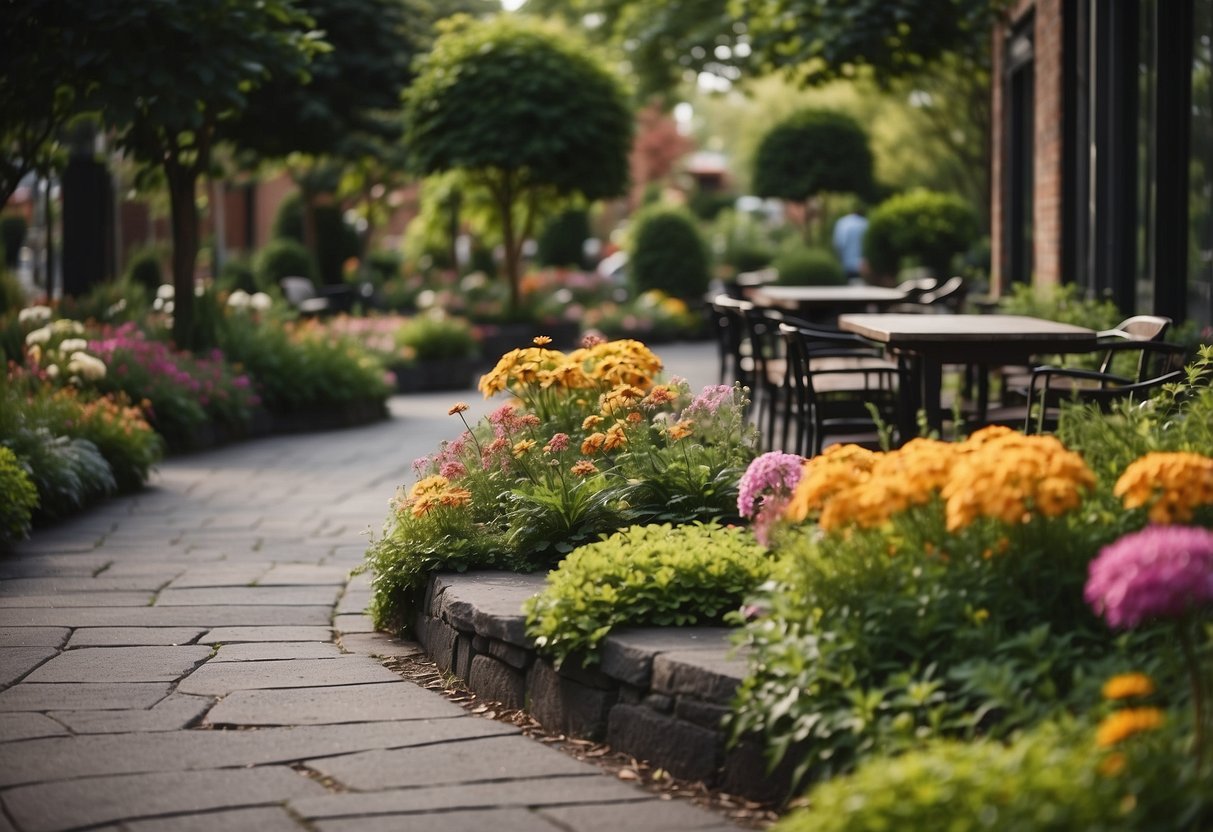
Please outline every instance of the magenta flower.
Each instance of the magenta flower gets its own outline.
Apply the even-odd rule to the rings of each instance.
[[[1148,527],[1138,532],[1126,535],[1102,549],[1099,555],[1089,566],[1089,574],[1083,595],[1087,603],[1114,628],[1131,628],[1150,618],[1178,618],[1198,607],[1213,604],[1213,531],[1204,528],[1170,525]]]
[[[741,516],[753,519],[754,535],[763,546],[767,544],[771,526],[777,521],[802,475],[804,459],[800,456],[776,451],[763,454],[751,462],[739,483],[738,510]]]

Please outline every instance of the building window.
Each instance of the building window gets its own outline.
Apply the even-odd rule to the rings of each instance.
[[[1034,264],[1033,210],[1034,180],[1034,110],[1035,106],[1033,61],[1034,53],[1032,31],[1035,17],[1030,15],[1015,28],[1007,42],[1004,80],[1006,93],[1006,133],[1008,139],[1005,163],[1007,173],[1004,216],[1004,249],[1005,255],[1004,280],[1016,282],[1031,282]]]
[[[1189,226],[1188,243],[1186,304],[1188,318],[1203,327],[1213,324],[1213,0],[1195,0],[1194,5],[1191,93],[1190,153],[1188,189]]]

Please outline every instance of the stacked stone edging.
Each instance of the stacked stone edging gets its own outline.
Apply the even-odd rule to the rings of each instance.
[[[414,623],[417,639],[440,668],[462,679],[474,693],[510,708],[524,708],[547,730],[585,739],[604,740],[616,750],[636,756],[681,778],[706,782],[709,786],[758,800],[777,801],[787,796],[790,774],[782,768],[769,775],[759,747],[749,741],[730,747],[721,723],[746,671],[745,659],[732,649],[727,628],[717,627],[627,629],[614,632],[602,642],[599,664],[587,668],[569,660],[558,670],[538,654],[525,629],[522,603],[542,588],[545,576],[487,572],[433,575]]]

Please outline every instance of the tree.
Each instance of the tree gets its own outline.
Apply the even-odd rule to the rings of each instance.
[[[631,192],[630,204],[634,207],[639,204],[647,187],[653,183],[660,182],[669,177],[678,161],[694,149],[694,142],[680,132],[676,123],[658,103],[652,102],[636,114],[636,132],[630,156]]]
[[[871,191],[873,160],[864,129],[852,118],[842,113],[806,108],[777,125],[763,137],[755,157],[753,180],[754,190],[758,195],[807,204],[811,197],[826,192],[847,192],[866,196]]]
[[[574,194],[592,200],[623,194],[627,183],[632,117],[621,84],[581,45],[559,29],[505,16],[481,22],[459,17],[447,22],[406,98],[406,141],[416,170],[426,175],[459,169],[491,195],[502,237],[512,312],[518,309],[522,244],[531,235],[543,207]]]
[[[199,247],[197,180],[209,171],[214,146],[221,136],[221,127],[249,105],[248,93],[268,78],[303,74],[311,55],[322,46],[308,19],[285,0],[189,0],[145,0],[135,3],[58,0],[66,37],[58,47],[60,59],[77,67],[85,82],[81,105],[98,111],[121,145],[144,167],[162,167],[169,191],[173,246],[172,267],[176,294],[173,335],[179,346],[191,343],[193,322],[194,269]]]

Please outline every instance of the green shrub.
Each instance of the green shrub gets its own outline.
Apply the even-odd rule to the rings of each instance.
[[[264,286],[258,280],[255,270],[249,261],[236,258],[228,258],[224,263],[216,282],[217,288],[222,291],[230,292],[240,290],[250,294],[271,289],[278,292],[277,283]]]
[[[724,613],[737,610],[746,595],[768,576],[770,565],[762,549],[747,530],[703,523],[674,528],[666,524],[632,527],[574,550],[548,577],[545,590],[525,603],[529,631],[540,648],[561,663],[572,653],[584,654],[585,662],[597,661],[593,651],[614,626],[680,626],[721,622]]]
[[[129,286],[141,288],[148,300],[154,298],[160,285],[165,282],[159,255],[154,249],[142,249],[135,253],[128,261],[124,277]]]
[[[142,286],[133,286],[124,277],[114,281],[104,282],[93,285],[85,295],[73,298],[64,298],[58,305],[57,316],[74,320],[116,324],[145,319],[149,309],[149,298]]]
[[[477,342],[471,326],[465,319],[431,315],[419,315],[402,326],[396,333],[396,345],[411,349],[418,360],[473,358],[477,352]]]
[[[302,244],[289,238],[277,238],[268,243],[256,256],[254,268],[258,285],[265,286],[277,286],[282,278],[292,276],[305,277],[315,281],[317,274],[315,260]]]
[[[38,504],[38,493],[36,487],[12,450],[0,445],[0,544],[24,538],[29,532],[32,515]]]
[[[27,223],[24,217],[16,214],[5,214],[0,216],[0,248],[3,252],[3,267],[10,269],[15,268],[18,262],[20,249],[24,244],[27,233]]]
[[[46,427],[22,428],[5,438],[5,443],[22,462],[29,472],[38,493],[37,518],[53,519],[72,513],[102,497],[112,494],[117,487],[111,468],[94,444],[86,440],[53,435]]]
[[[340,206],[331,204],[317,204],[313,209],[315,236],[315,252],[316,274],[325,284],[339,284],[343,282],[343,267],[346,260],[361,255],[361,245],[356,230],[345,221]],[[294,193],[281,204],[273,226],[273,236],[277,239],[289,239],[301,244],[305,243],[303,204],[300,194]],[[316,278],[312,273],[295,272],[294,274]]]
[[[0,316],[9,313],[15,313],[25,305],[25,294],[16,276],[0,266]]]
[[[562,266],[574,268],[580,267],[584,259],[584,243],[590,236],[589,218],[586,209],[578,208],[564,211],[552,218],[546,225],[538,240],[537,261],[541,266]]]
[[[807,795],[810,807],[789,815],[775,827],[776,832],[883,832],[890,830],[947,830],[951,832],[1133,832],[1146,829],[1162,832],[1207,829],[1213,817],[1213,797],[1188,759],[1190,755],[1179,732],[1168,730],[1134,737],[1117,749],[1117,758],[1094,745],[1089,728],[1065,724],[1044,726],[1005,746],[995,742],[935,743],[924,750],[868,762],[851,775],[818,786]]]
[[[763,137],[755,154],[753,181],[755,194],[766,197],[775,197],[802,203],[812,195],[823,192],[867,193],[872,183],[873,159],[863,127],[851,117],[843,113],[811,109],[798,112],[774,127]]]
[[[1082,287],[1072,283],[1050,287],[1013,283],[1009,294],[1002,296],[999,300],[999,311],[1008,314],[1030,316],[1071,324],[1097,330],[1111,329],[1124,317],[1112,300],[1106,298],[1102,299],[1084,297]]]
[[[846,285],[847,279],[840,262],[832,253],[824,249],[795,246],[786,249],[775,258],[771,265],[778,273],[777,282],[782,285],[816,286]]]
[[[699,300],[707,290],[710,278],[707,249],[690,215],[684,211],[659,207],[643,211],[637,218],[630,251],[629,269],[636,294],[655,289],[684,300]]]
[[[378,288],[401,277],[403,264],[403,256],[399,251],[381,249],[369,253],[366,258],[366,266],[370,279]]]
[[[890,198],[875,208],[869,216],[869,226],[865,236],[865,253],[870,266],[877,275],[896,275],[904,259],[912,258],[941,277],[950,270],[953,258],[967,251],[978,238],[977,214],[972,206],[959,196],[922,189],[916,189]]]

